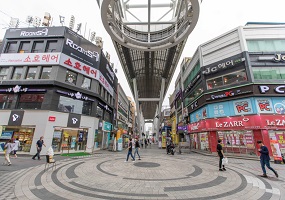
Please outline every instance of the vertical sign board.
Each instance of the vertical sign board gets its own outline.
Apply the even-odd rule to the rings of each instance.
[[[22,125],[22,121],[24,116],[24,111],[11,111],[8,123],[8,126],[20,126]]]
[[[81,115],[72,113],[69,113],[68,121],[67,123],[67,127],[78,128],[80,127]]]

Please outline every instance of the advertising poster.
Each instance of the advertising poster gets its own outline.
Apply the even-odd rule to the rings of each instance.
[[[229,105],[229,102],[219,102],[221,103],[216,103],[208,105],[209,117],[209,118],[222,117],[228,116],[232,116],[233,114],[232,106]]]
[[[259,113],[274,113],[273,105],[271,99],[272,98],[255,98],[255,101],[258,114]]]
[[[279,146],[279,145],[277,140],[270,140],[270,144],[272,152],[274,159],[275,160],[282,160],[281,152]]]
[[[244,134],[244,138],[247,148],[254,149],[254,143],[253,136],[251,131],[246,131]]]
[[[274,113],[279,114],[285,114],[285,97],[276,97],[272,98]]]
[[[190,115],[190,123],[197,122],[203,119],[206,119],[208,116],[207,111],[207,107],[202,107],[204,108],[199,109],[191,114]]]
[[[276,139],[283,154],[283,151],[285,154],[284,150],[285,152],[285,131],[276,131],[275,135],[276,137]]]
[[[242,99],[233,101],[233,104],[235,115],[245,115],[252,114],[254,113],[251,100],[252,99],[248,98],[246,99]]]
[[[0,142],[0,152],[3,152],[4,150],[5,142]]]
[[[123,148],[122,142],[122,138],[119,138],[118,141],[118,145],[117,149],[118,151],[122,151],[122,146]]]
[[[13,134],[13,131],[2,131],[2,133],[0,139],[11,139]]]

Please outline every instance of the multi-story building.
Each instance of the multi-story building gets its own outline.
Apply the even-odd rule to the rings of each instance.
[[[175,92],[173,92],[170,96],[169,98],[170,112],[171,131],[172,141],[173,139],[174,144],[178,144],[179,141],[177,131],[176,115],[175,102]]]
[[[81,150],[92,151],[95,139],[97,148],[107,146],[116,113],[114,106],[118,80],[101,49],[75,32],[65,27],[38,27],[36,28],[19,28],[7,30],[0,50],[0,118],[0,124],[2,135],[0,139],[19,138],[22,150],[32,154],[36,152],[36,143],[40,136],[44,136],[47,148],[52,146],[55,151],[60,151],[66,148]]]
[[[184,107],[187,107],[190,118],[190,123],[188,127],[193,142],[192,146],[195,148],[215,152],[218,138],[222,139],[222,143],[226,152],[246,154],[256,154],[258,148],[256,145],[256,140],[263,140],[266,146],[270,147],[270,155],[280,157],[280,153],[285,151],[284,139],[285,127],[285,87],[284,83],[285,79],[285,24],[266,24],[262,23],[256,24],[248,23],[247,25],[238,27],[199,46],[188,66],[182,70],[183,92]]]
[[[134,123],[136,123],[135,118],[135,113],[136,111],[135,106],[136,108],[135,103],[131,98],[132,97],[128,97],[129,103],[130,101],[129,106],[129,128],[131,132],[135,135],[137,135],[138,132],[137,132],[135,128],[136,124]]]

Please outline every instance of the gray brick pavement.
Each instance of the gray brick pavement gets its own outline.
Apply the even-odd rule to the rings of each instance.
[[[266,179],[259,176],[262,172],[258,161],[229,158],[228,170],[224,172],[218,172],[218,158],[213,156],[204,156],[196,154],[166,155],[165,150],[158,149],[152,146],[152,149],[142,149],[140,152],[142,160],[134,162],[124,162],[126,152],[115,152],[103,151],[90,157],[62,160],[57,162],[58,166],[56,170],[52,170],[44,171],[44,164],[19,170],[20,164],[16,167],[17,171],[13,171],[10,173],[0,173],[1,180],[7,180],[0,183],[0,199],[93,199],[156,199],[160,200],[169,199],[195,199],[200,200],[221,199],[240,200],[244,199],[281,200],[285,195],[285,174],[284,165],[271,164],[279,173],[280,177],[277,179],[270,173],[270,178]]]

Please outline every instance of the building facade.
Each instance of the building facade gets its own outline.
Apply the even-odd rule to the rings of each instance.
[[[92,151],[95,146],[102,148],[108,146],[108,142],[113,126],[116,114],[114,107],[118,80],[101,49],[73,31],[65,27],[40,27],[36,28],[25,28],[7,29],[0,51],[0,111],[1,141],[12,138],[19,138],[22,150],[32,154],[36,152],[36,143],[40,136],[44,136],[47,148],[52,146],[55,151],[61,151],[65,149]]]
[[[188,66],[182,70],[183,94],[184,107],[187,108],[190,119],[188,130],[190,134],[193,148],[214,152],[216,152],[217,139],[221,139],[225,152],[247,154],[257,154],[257,149],[256,140],[262,140],[270,149],[270,155],[275,156],[276,160],[280,158],[281,153],[285,153],[285,147],[283,138],[285,137],[285,102],[285,87],[284,83],[285,77],[285,36],[285,28],[284,24],[248,24],[245,26],[238,27],[199,46]]]

